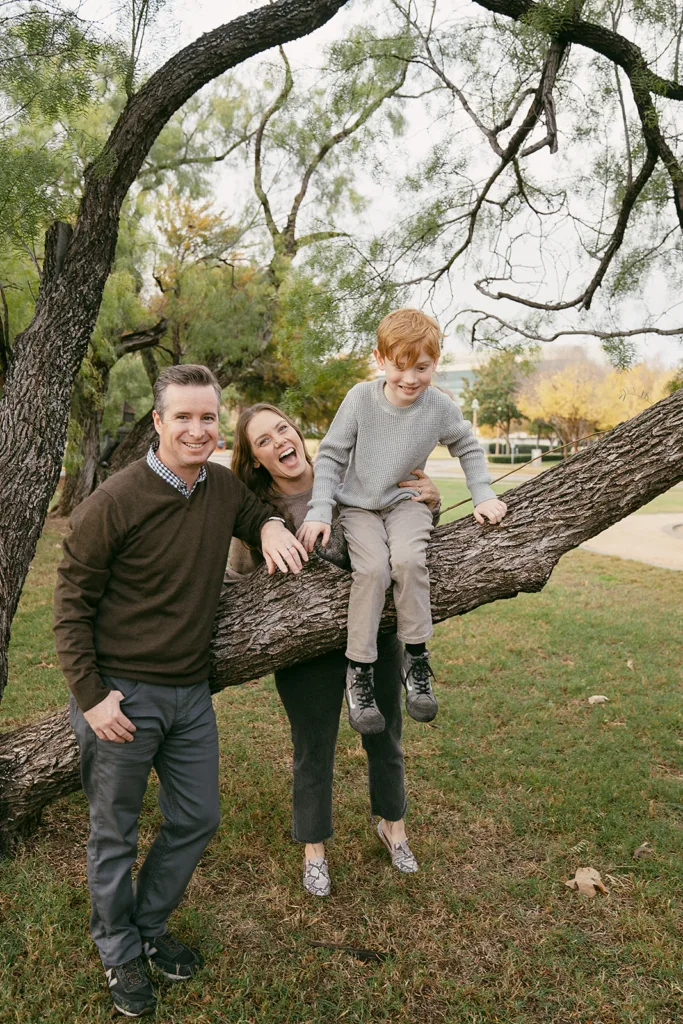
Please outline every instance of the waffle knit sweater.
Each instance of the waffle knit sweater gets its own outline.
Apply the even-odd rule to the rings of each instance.
[[[409,406],[401,407],[391,404],[384,395],[384,380],[378,379],[355,385],[345,397],[320,447],[316,461],[313,493],[306,520],[331,523],[334,503],[371,510],[379,510],[411,498],[412,492],[397,486],[400,481],[410,478],[413,468],[424,469],[427,459],[437,444],[445,445],[453,457],[459,458],[475,506],[485,500],[496,496],[492,489],[485,456],[460,408],[444,393],[430,386]]]

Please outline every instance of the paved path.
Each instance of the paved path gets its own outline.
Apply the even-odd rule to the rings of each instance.
[[[580,546],[589,551],[633,560],[660,567],[683,571],[683,512],[681,513],[645,513],[631,515]]]

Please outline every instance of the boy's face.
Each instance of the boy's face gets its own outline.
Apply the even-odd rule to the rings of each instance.
[[[384,395],[390,403],[399,406],[409,406],[423,393],[430,384],[438,363],[424,349],[420,354],[417,361],[411,366],[400,369],[391,359],[382,357],[376,348],[374,354],[378,367],[385,372],[386,382],[384,388]]]

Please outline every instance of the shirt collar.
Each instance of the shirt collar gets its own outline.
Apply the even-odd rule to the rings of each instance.
[[[192,487],[188,488],[187,484],[163,463],[161,461],[156,454],[156,450],[158,446],[158,442],[149,447],[146,459],[148,466],[161,478],[177,490],[185,497],[189,499],[198,484],[206,480],[207,474],[206,464],[202,465],[197,478]]]

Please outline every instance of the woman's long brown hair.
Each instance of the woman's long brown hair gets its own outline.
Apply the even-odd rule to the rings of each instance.
[[[288,520],[286,512],[280,504],[280,496],[274,485],[270,474],[263,466],[254,467],[254,456],[247,434],[247,427],[252,418],[260,412],[268,411],[285,420],[297,433],[302,443],[307,462],[312,465],[312,460],[307,451],[303,434],[298,426],[292,419],[276,406],[266,403],[257,403],[242,411],[235,427],[231,466],[232,470],[258,498],[271,505]]]

